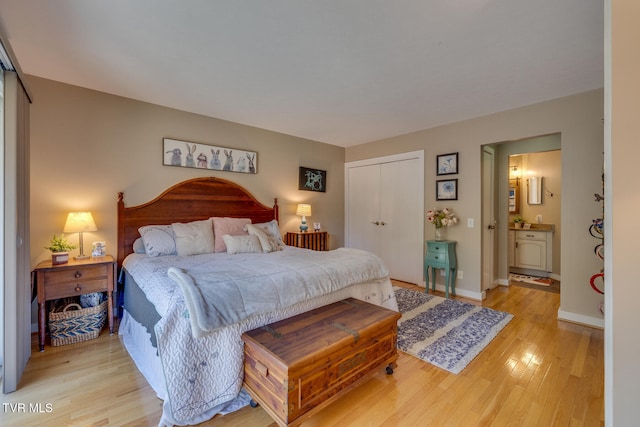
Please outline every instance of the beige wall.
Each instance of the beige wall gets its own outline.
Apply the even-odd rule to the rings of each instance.
[[[603,90],[589,92],[392,138],[347,148],[346,162],[421,149],[425,149],[425,206],[449,206],[462,218],[461,224],[448,230],[448,238],[458,241],[457,250],[459,269],[464,270],[464,279],[457,281],[457,286],[469,293],[480,294],[481,262],[481,149],[483,145],[559,133],[561,138],[562,156],[561,222],[562,258],[561,264],[562,280],[560,318],[602,326],[603,320],[597,306],[603,298],[590,289],[589,278],[599,268],[592,251],[593,239],[587,231],[592,219],[602,215],[601,206],[593,202],[593,193],[601,190],[601,179],[603,140]],[[435,200],[435,155],[459,151],[459,189],[458,200],[444,204]],[[505,230],[507,226],[505,198],[505,217],[500,220],[498,226]],[[475,228],[466,228],[467,218],[475,218]],[[431,227],[425,227],[427,239],[434,235]],[[499,246],[506,249],[506,231],[505,238],[499,238]],[[498,270],[506,272],[506,267]]]
[[[272,206],[274,196],[279,199],[282,232],[296,230],[300,219],[294,215],[297,202],[312,203],[313,214],[309,222],[319,222],[331,235],[331,244],[334,248],[343,245],[344,209],[344,148],[307,140],[137,101],[30,76],[29,82],[34,98],[31,113],[31,257],[33,265],[51,255],[44,248],[53,234],[62,231],[67,212],[75,210],[89,210],[93,212],[99,231],[85,234],[85,253],[93,240],[106,240],[108,252],[116,253],[116,204],[118,192],[125,191],[125,203],[130,206],[151,200],[168,187],[183,180],[201,176],[216,176],[236,182],[251,191],[262,203]],[[165,137],[258,152],[258,174],[254,175],[162,166],[162,138]],[[327,170],[327,193],[322,193],[297,190],[299,165]],[[77,235],[69,236],[72,242],[77,242]]]
[[[637,329],[640,319],[640,296],[638,243],[640,239],[640,228],[635,226],[640,210],[640,188],[638,184],[638,160],[640,156],[640,130],[638,118],[638,101],[640,97],[640,59],[638,45],[640,38],[640,1],[606,0],[605,5],[605,225],[605,290],[605,424],[609,426],[624,427],[637,425],[638,399],[640,388],[640,366],[637,361],[640,350],[640,334]]]

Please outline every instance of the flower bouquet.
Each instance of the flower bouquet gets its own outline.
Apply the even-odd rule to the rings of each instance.
[[[443,233],[443,228],[452,226],[458,223],[458,218],[456,217],[454,212],[447,208],[441,209],[434,209],[428,210],[426,214],[426,218],[428,222],[435,225],[435,240],[444,240]]]

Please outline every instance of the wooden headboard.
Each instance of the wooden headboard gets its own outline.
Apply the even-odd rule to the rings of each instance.
[[[230,181],[213,177],[206,177],[187,180],[172,186],[153,200],[141,205],[125,208],[123,192],[118,193],[117,256],[118,265],[120,268],[125,257],[133,252],[133,243],[140,235],[137,229],[142,226],[155,224],[160,225],[169,224],[177,222],[188,222],[216,217],[250,218],[254,224],[279,219],[278,211],[277,198],[274,199],[274,206],[270,208],[260,203],[244,188]]]

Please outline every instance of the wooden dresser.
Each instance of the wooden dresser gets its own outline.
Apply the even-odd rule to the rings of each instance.
[[[252,397],[282,426],[297,425],[367,379],[379,369],[387,368],[387,373],[393,373],[393,365],[397,358],[397,320],[401,317],[400,313],[355,299],[349,298],[243,334],[242,338],[245,344],[244,385]]]
[[[287,232],[285,236],[285,245],[321,251],[329,251],[329,237],[328,232],[324,231],[312,232]]]

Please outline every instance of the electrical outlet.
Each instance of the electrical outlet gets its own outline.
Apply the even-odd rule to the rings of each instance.
[[[443,269],[439,269],[440,275],[440,276],[445,277],[445,271],[447,270]]]
[[[470,228],[474,228],[475,224],[474,223],[474,218],[468,218],[467,221],[467,227]]]
[[[459,270],[457,272],[457,279],[463,280],[463,271]]]

